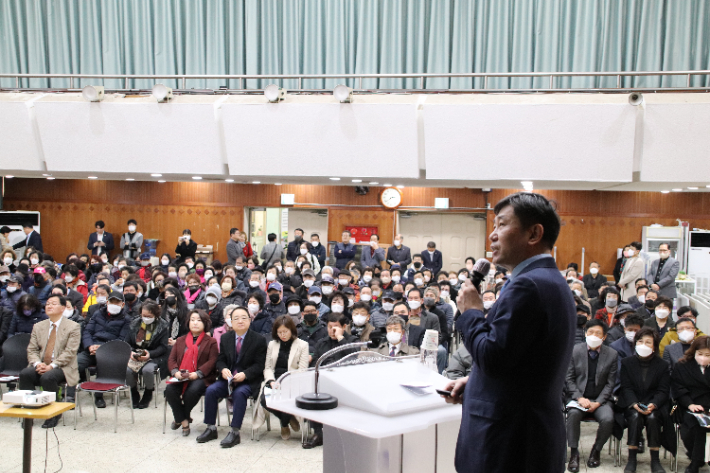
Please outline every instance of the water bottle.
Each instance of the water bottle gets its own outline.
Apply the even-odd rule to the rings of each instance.
[[[438,331],[430,329],[427,329],[425,333],[423,341],[420,350],[420,360],[422,364],[436,372],[438,372],[437,362],[438,346]]]

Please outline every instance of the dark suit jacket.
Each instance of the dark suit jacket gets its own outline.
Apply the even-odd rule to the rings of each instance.
[[[670,391],[670,376],[668,364],[657,356],[653,356],[651,364],[648,369],[645,382],[642,381],[640,360],[637,356],[631,356],[621,360],[621,383],[619,393],[618,405],[623,408],[628,408],[637,403],[647,404],[652,403],[660,408],[666,405],[669,399]]]
[[[91,255],[96,255],[99,248],[101,248],[104,253],[109,254],[113,250],[115,246],[114,239],[112,234],[104,231],[102,241],[106,246],[94,247],[94,245],[98,240],[98,236],[96,232],[90,234],[89,241],[87,245],[87,249],[91,250]]]
[[[677,365],[678,360],[683,357],[686,350],[690,348],[691,344],[686,344],[681,342],[677,342],[669,345],[664,349],[663,356],[663,360],[669,364],[671,375]],[[710,408],[710,402],[707,407]]]
[[[464,343],[474,362],[463,397],[463,416],[457,443],[455,464],[458,473],[505,473],[513,471],[546,473],[563,471],[565,452],[565,426],[561,398],[572,353],[577,317],[572,293],[550,256],[532,262],[510,281],[486,317],[482,311],[471,309],[458,316],[457,326],[463,335]],[[516,445],[516,455],[509,455],[510,445]]]
[[[432,258],[431,259],[428,250],[421,251],[421,255],[424,268],[432,270],[434,278],[441,271],[443,264],[443,260],[441,251],[435,250]]]
[[[267,349],[267,342],[263,336],[250,329],[245,335],[237,362],[237,367],[238,371],[245,374],[246,378],[240,383],[236,383],[235,387],[246,383],[251,389],[252,395],[255,396],[259,393],[261,384],[263,380],[263,373],[265,365]],[[222,335],[220,342],[220,351],[216,365],[217,374],[221,378],[221,372],[225,368],[232,370],[234,365],[234,361],[236,354],[236,334],[232,330]]]
[[[704,375],[695,360],[692,359],[685,363],[678,363],[675,368],[671,377],[671,387],[674,399],[676,400],[682,412],[685,412],[690,404],[695,404],[703,406],[707,410],[710,406],[710,369],[706,369]],[[694,417],[690,417],[686,415],[684,421],[688,428],[695,426],[697,422]]]
[[[13,245],[13,249],[17,249],[23,247],[30,246],[34,248],[40,252],[43,252],[43,248],[41,236],[37,232],[33,230],[30,236],[28,245],[26,236],[20,241]]]
[[[588,347],[586,342],[575,345],[573,349],[572,359],[566,375],[566,403],[573,399],[575,400],[583,396],[588,383]],[[603,405],[611,401],[613,390],[616,382],[617,362],[618,355],[615,349],[605,345],[601,345],[597,365],[595,380],[595,385],[599,387],[603,386],[603,389],[596,399],[590,399],[590,401],[599,403]]]

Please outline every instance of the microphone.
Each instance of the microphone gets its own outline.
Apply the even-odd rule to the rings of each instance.
[[[473,284],[480,293],[480,284],[485,278],[488,274],[491,264],[487,259],[483,258],[477,260],[472,270],[471,275],[471,280]]]

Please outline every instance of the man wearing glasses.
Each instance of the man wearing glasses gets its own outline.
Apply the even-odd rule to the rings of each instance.
[[[675,281],[680,269],[680,263],[675,258],[671,257],[670,245],[662,242],[659,246],[659,254],[660,258],[651,262],[646,277],[647,281],[650,285],[651,289],[657,291],[659,296],[664,296],[673,299],[677,297]]]

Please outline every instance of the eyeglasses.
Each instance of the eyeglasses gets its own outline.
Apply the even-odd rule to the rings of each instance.
[[[236,317],[231,320],[236,321],[247,321],[251,319],[249,317],[245,317],[241,316],[243,317]]]

